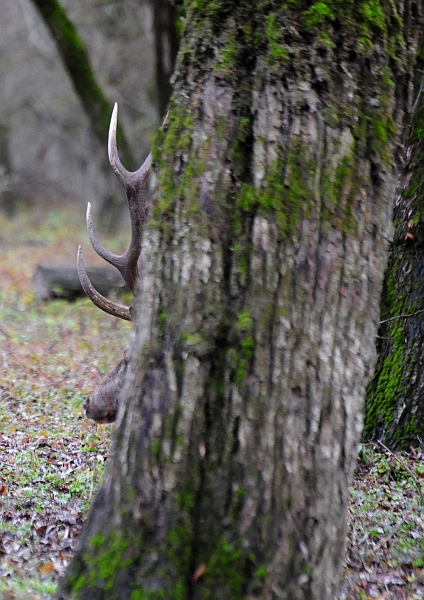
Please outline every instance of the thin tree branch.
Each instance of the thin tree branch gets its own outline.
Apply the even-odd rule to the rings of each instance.
[[[422,309],[410,314],[403,314],[391,317],[380,321],[379,323],[382,324],[389,322],[393,320],[412,317],[424,312],[424,309]]]

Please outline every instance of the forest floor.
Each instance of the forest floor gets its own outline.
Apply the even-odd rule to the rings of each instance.
[[[0,214],[0,440],[0,600],[42,600],[50,598],[72,554],[91,499],[101,479],[107,459],[113,426],[96,426],[84,417],[82,405],[85,397],[117,360],[128,342],[130,326],[97,310],[85,299],[70,303],[58,300],[42,302],[34,296],[32,277],[38,264],[74,264],[77,244],[82,240],[89,263],[99,264],[88,251],[89,245],[80,212],[44,206],[42,210],[21,213],[11,221]],[[340,600],[391,599],[424,599],[424,449],[394,454],[380,446],[362,444],[349,507],[349,539]],[[107,243],[113,249],[122,248],[122,238]]]

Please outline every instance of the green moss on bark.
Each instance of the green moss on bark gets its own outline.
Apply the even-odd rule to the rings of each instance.
[[[286,61],[289,57],[289,52],[287,47],[284,42],[282,35],[282,28],[275,15],[268,15],[265,19],[265,29],[268,42],[268,53],[266,57],[267,62],[270,67],[275,67]]]
[[[307,215],[312,205],[313,199],[313,185],[314,163],[307,155],[306,149],[299,143],[293,145],[289,150],[286,163],[279,159],[270,167],[264,188],[257,189],[252,185],[245,183],[241,185],[236,198],[236,205],[243,211],[259,214],[268,218],[272,217],[277,221],[280,233],[283,238],[289,237],[299,223],[301,218]]]
[[[158,226],[163,227],[163,217],[172,213],[176,202],[185,192],[186,187],[191,188],[194,184],[194,167],[192,163],[185,168],[185,176],[179,180],[175,176],[176,163],[179,159],[183,165],[188,156],[191,144],[193,125],[193,119],[186,107],[175,107],[169,116],[165,127],[159,130],[152,144],[152,153],[153,159],[159,169],[159,183],[158,198],[153,210],[153,219],[149,223],[150,227]]]
[[[364,434],[364,439],[383,439],[389,445],[400,449],[408,448],[417,435],[421,435],[420,429],[416,425],[416,417],[408,411],[404,414],[408,416],[402,419],[402,423],[397,422],[398,417],[397,410],[402,403],[402,397],[405,403],[409,403],[412,391],[410,355],[411,351],[405,338],[405,327],[407,322],[403,317],[387,323],[382,332],[379,361],[373,378],[368,386],[365,405]],[[416,309],[399,290],[399,284],[394,277],[394,263],[389,263],[385,283],[381,312],[383,318],[390,318],[394,316],[413,313]]]
[[[242,543],[236,544],[230,542],[224,538],[219,537],[214,543],[201,583],[202,589],[202,600],[216,600],[216,589],[221,590],[222,597],[224,597],[228,600],[239,600],[243,597],[244,575],[246,559],[245,553],[242,549]]]

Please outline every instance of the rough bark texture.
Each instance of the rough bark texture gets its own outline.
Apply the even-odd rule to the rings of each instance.
[[[398,187],[394,213],[395,235],[390,249],[388,265],[384,282],[381,316],[382,321],[378,339],[378,360],[373,378],[367,390],[364,435],[367,439],[382,440],[393,449],[407,449],[411,446],[423,445],[424,433],[424,407],[423,400],[424,378],[424,176],[424,144],[423,140],[424,112],[424,80],[423,76],[424,60],[424,47],[418,52],[416,75],[416,94],[411,122],[405,145],[404,162]]]
[[[380,293],[391,226],[395,179],[394,152],[405,115],[416,48],[414,37],[421,6],[400,2],[300,2],[200,1],[187,2],[187,25],[180,52],[178,73],[166,131],[158,135],[153,152],[157,167],[156,202],[144,240],[129,369],[120,403],[114,450],[103,484],[93,504],[78,549],[56,596],[61,599],[284,599],[321,600],[335,597],[341,572],[345,539],[345,511],[362,421],[363,394],[374,364]]]

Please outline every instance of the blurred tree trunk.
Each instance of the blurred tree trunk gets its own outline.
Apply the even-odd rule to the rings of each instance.
[[[179,66],[166,130],[158,135],[153,149],[157,172],[156,204],[143,239],[140,286],[136,302],[130,367],[120,403],[113,455],[71,563],[56,595],[61,599],[262,599],[319,600],[335,598],[342,569],[345,540],[345,513],[361,427],[364,391],[374,364],[381,289],[391,222],[396,172],[393,160],[408,105],[417,42],[415,38],[422,5],[396,2],[288,3],[237,1],[196,2],[187,2],[187,23],[179,57]]]
[[[395,236],[390,248],[388,266],[385,277],[381,310],[381,324],[378,340],[378,359],[374,376],[367,390],[364,437],[373,440],[380,440],[393,449],[407,449],[411,446],[424,445],[424,408],[423,399],[424,377],[424,134],[424,47],[420,50],[417,61],[417,79],[415,87],[418,91],[414,105],[414,112],[405,147],[405,159],[398,187],[394,214],[395,226]]]
[[[106,97],[93,72],[86,49],[73,23],[67,15],[59,0],[32,0],[55,41],[57,49],[77,95],[81,102],[89,121],[91,129],[103,148],[107,147],[109,123],[112,110],[112,105]],[[99,214],[99,220],[101,228],[110,232],[116,229],[122,209],[122,202],[116,195],[112,194],[104,197]],[[117,138],[122,160],[128,168],[136,168],[136,164],[129,144],[120,126],[118,126]],[[104,167],[105,173],[110,174],[109,164],[105,153]]]
[[[103,147],[106,147],[108,136],[109,123],[112,110],[112,105],[104,94],[91,67],[86,49],[73,23],[58,0],[32,0],[42,18],[49,30],[56,44],[60,57],[73,85],[75,91],[83,106],[90,123],[93,132]],[[130,166],[136,167],[130,147],[120,126],[117,133],[118,142],[123,161]]]
[[[174,72],[175,64],[178,48],[177,19],[177,12],[170,0],[152,0],[153,14],[153,22],[155,41],[156,71],[157,89],[160,115],[164,115],[171,95],[172,89],[171,78]]]

